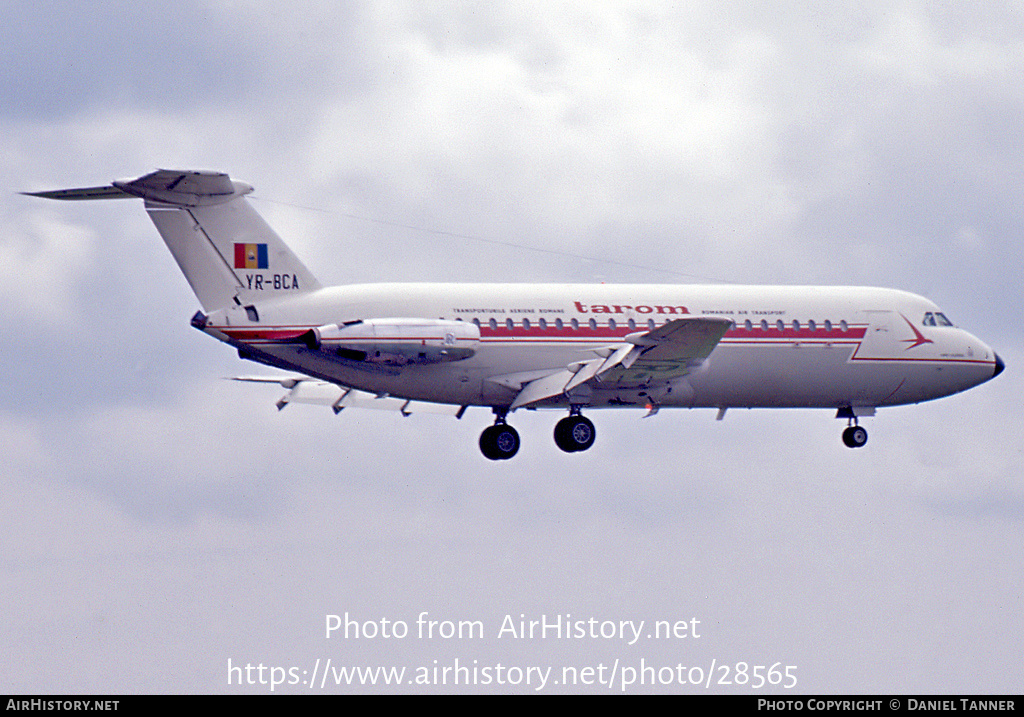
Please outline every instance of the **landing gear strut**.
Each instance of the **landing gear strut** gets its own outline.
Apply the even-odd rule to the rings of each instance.
[[[874,408],[860,408],[856,409],[850,406],[841,406],[837,411],[836,418],[846,418],[848,421],[848,427],[843,431],[842,436],[843,443],[848,447],[853,448],[859,448],[864,446],[868,439],[868,432],[862,427],[858,426],[858,415],[874,416],[875,412]]]
[[[479,440],[480,448],[484,456],[491,460],[506,460],[512,458],[518,451],[520,447],[520,438],[517,430],[506,424],[507,409],[494,408],[496,416],[495,424],[485,429],[482,433]]]
[[[596,436],[594,424],[588,419],[580,414],[580,407],[572,407],[569,416],[560,420],[556,425],[554,432],[554,439],[558,447],[565,452],[576,452],[586,450],[592,446]]]

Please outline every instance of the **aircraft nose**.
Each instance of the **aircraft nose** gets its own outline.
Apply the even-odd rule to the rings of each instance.
[[[1003,361],[996,352],[995,357],[995,365],[994,372],[992,378],[996,377],[1005,369],[1005,365]]]

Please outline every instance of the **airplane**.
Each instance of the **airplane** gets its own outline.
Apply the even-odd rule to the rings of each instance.
[[[491,408],[495,422],[481,433],[478,445],[486,459],[507,460],[520,450],[520,436],[507,419],[517,409],[554,408],[569,412],[554,427],[554,442],[565,453],[585,451],[593,445],[597,430],[582,411],[603,408],[641,408],[650,416],[667,407],[715,408],[720,421],[729,408],[825,408],[848,422],[841,441],[850,448],[864,447],[868,436],[858,419],[875,415],[876,408],[922,402],[957,393],[997,377],[1006,365],[991,347],[952,323],[936,304],[916,294],[887,288],[806,286],[384,283],[324,287],[245,199],[254,189],[218,171],[158,170],[138,178],[96,187],[25,193],[61,201],[139,197],[201,304],[190,325],[235,348],[240,358],[290,372],[287,376],[241,377],[237,380],[277,383],[289,391],[276,404],[305,403],[329,405],[336,413],[351,406],[461,416],[471,405]]]

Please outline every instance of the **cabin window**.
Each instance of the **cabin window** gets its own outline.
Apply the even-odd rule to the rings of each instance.
[[[592,330],[596,330],[597,328],[597,323],[596,319],[592,318],[591,318],[588,323],[590,329]]]
[[[523,318],[522,323],[523,328],[527,330],[529,330],[531,326],[528,318]]]
[[[492,317],[488,320],[488,325],[491,330],[496,330],[497,328],[497,323],[496,319]]]
[[[792,325],[793,330],[795,331],[799,331],[801,327],[799,320],[793,320]]]
[[[761,331],[768,331],[769,328],[767,320],[762,319],[760,323],[760,327]]]
[[[257,309],[254,305],[248,305],[244,307],[247,316],[250,321],[255,322],[259,322],[259,317]]]
[[[514,329],[514,321],[512,318],[508,318],[507,320],[506,318],[506,327],[509,331],[510,330]]]
[[[561,318],[556,318],[555,325],[557,330],[561,331],[562,330],[564,326],[563,322]]]
[[[655,321],[652,319],[648,319],[647,324],[648,330],[654,330],[656,326]]]
[[[630,331],[635,331],[636,327],[636,323],[634,319],[630,318],[628,321],[628,326]]]
[[[840,328],[843,333],[847,332],[849,327],[848,328],[848,324],[846,320],[841,320],[840,323]]]
[[[824,327],[827,332],[831,332],[832,330],[832,324],[830,320],[825,320]]]
[[[808,321],[808,326],[809,330],[813,332],[814,331],[816,330],[816,323],[813,319]]]
[[[575,318],[571,319],[571,326],[573,330],[578,330],[579,328],[579,324],[578,319]]]
[[[538,322],[538,325],[541,330],[546,330],[547,328],[547,323],[545,319],[544,318],[540,318]]]
[[[746,331],[751,331],[753,327],[752,321],[748,319],[744,323],[744,327]]]
[[[610,330],[615,330],[617,326],[615,320],[613,319],[609,319],[608,325]]]
[[[781,319],[776,322],[776,328],[780,331],[784,331],[785,329],[785,325],[784,323]]]

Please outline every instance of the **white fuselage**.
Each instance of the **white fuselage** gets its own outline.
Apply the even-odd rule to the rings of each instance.
[[[570,412],[554,426],[555,444],[569,454],[590,449],[596,430],[583,408],[646,407],[653,413],[663,406],[698,407],[739,407],[816,407],[837,409],[836,416],[850,421],[842,440],[850,448],[864,447],[868,432],[856,422],[880,406],[919,402],[959,392],[997,376],[1005,366],[989,346],[956,327],[928,300],[907,292],[870,288],[701,285],[372,284],[325,288],[245,199],[253,188],[218,171],[158,170],[141,177],[102,186],[39,192],[34,195],[60,201],[139,197],[204,309],[192,318],[192,325],[236,347],[241,357],[296,372],[299,376],[243,378],[279,383],[290,392],[276,403],[280,409],[291,402],[324,403],[336,411],[356,405],[410,412],[413,403],[463,412],[467,406],[491,406],[496,421],[480,435],[480,450],[490,460],[506,460],[517,454],[521,439],[506,417],[517,408],[563,406]]]
[[[597,351],[622,343],[624,337],[684,316],[729,318],[734,324],[707,358],[686,375],[659,386],[594,384],[572,400],[595,408],[650,405],[696,407],[873,407],[919,402],[956,393],[992,378],[1002,367],[991,347],[955,326],[926,325],[925,317],[940,310],[929,300],[900,290],[854,287],[692,285],[369,284],[328,288],[259,305],[255,311],[240,307],[211,312],[205,330],[238,347],[243,356],[355,388],[409,399],[461,405],[509,406],[524,381],[593,357]],[[412,317],[470,322],[479,326],[479,344],[470,357],[455,361],[405,366],[348,361],[304,345],[299,337],[314,328],[373,317]],[[568,396],[556,396],[539,405],[568,405]]]

